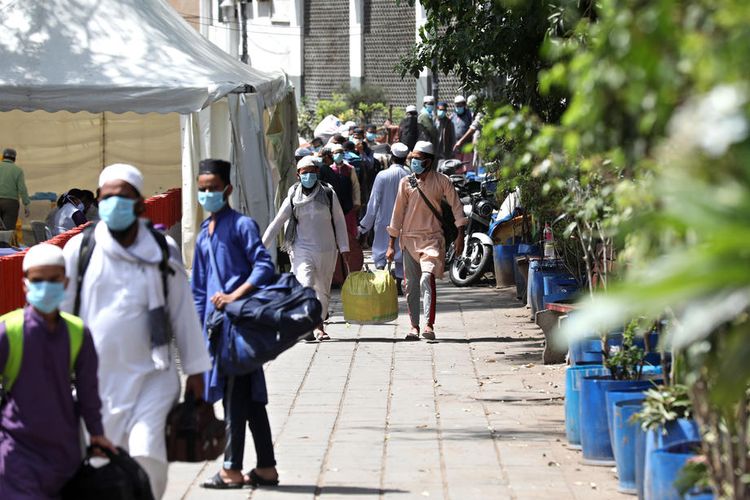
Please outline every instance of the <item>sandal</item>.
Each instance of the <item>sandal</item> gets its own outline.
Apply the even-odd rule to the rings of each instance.
[[[201,487],[207,489],[240,489],[246,485],[243,483],[226,482],[221,478],[220,473],[216,473],[215,475],[208,480],[200,484]]]
[[[330,336],[325,332],[323,331],[319,333],[317,337],[317,340],[322,341],[331,340]]]
[[[263,478],[257,474],[254,468],[247,475],[247,484],[253,487],[262,486],[279,486],[279,479],[270,480]]]
[[[425,331],[423,332],[422,333],[422,337],[427,340],[435,340],[435,337],[436,338],[434,329],[431,327],[426,327]]]
[[[408,333],[407,334],[405,338],[406,341],[419,341],[419,328],[417,327],[412,327],[412,330]]]

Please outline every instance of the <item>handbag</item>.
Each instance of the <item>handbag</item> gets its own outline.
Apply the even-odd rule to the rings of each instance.
[[[440,222],[446,245],[448,245],[456,239],[458,235],[458,231],[455,225],[455,218],[451,206],[442,198],[440,205],[441,211],[439,212],[430,201],[418,185],[416,177],[413,173],[409,178],[410,186],[418,191],[421,197],[436,218]]]
[[[295,344],[321,322],[322,307],[312,288],[302,286],[291,273],[278,275],[273,283],[255,291],[242,299],[226,305],[224,310],[213,310],[206,322],[206,326],[211,354],[218,362],[221,373],[230,376],[239,376],[251,373],[260,368],[265,363],[272,360]],[[212,247],[209,243],[209,256],[217,275],[221,281]]]
[[[200,462],[213,460],[217,458],[225,451],[226,441],[226,426],[224,421],[216,418],[213,406],[203,400],[196,400],[192,392],[185,395],[185,401],[175,406],[169,413],[167,417],[166,434],[167,458],[169,462],[179,461],[184,462]]]
[[[367,266],[365,271],[351,273],[346,279],[341,294],[345,321],[360,324],[381,324],[396,320],[398,316],[397,287],[396,282],[390,270],[377,270],[372,273]]]
[[[154,500],[148,476],[138,463],[123,449],[118,447],[118,454],[114,453],[108,449],[96,446],[89,446],[86,457],[76,473],[66,484],[61,493],[62,500]],[[93,449],[98,449],[104,453],[109,461],[106,465],[99,467],[92,466],[90,462]]]

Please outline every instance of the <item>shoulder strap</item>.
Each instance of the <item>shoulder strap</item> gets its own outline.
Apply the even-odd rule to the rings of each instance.
[[[169,265],[170,253],[169,246],[165,235],[161,232],[153,227],[153,225],[149,222],[148,226],[150,231],[160,248],[162,254],[162,258],[159,264],[159,267],[162,278],[162,282],[164,294],[165,304],[167,303],[168,293],[168,276],[176,273]]]
[[[63,312],[60,312],[61,316],[65,321],[67,327],[70,345],[70,353],[69,368],[71,376],[71,380],[75,378],[75,364],[83,342],[84,332],[84,325],[83,320],[71,314]]]
[[[417,180],[415,174],[411,174],[409,177],[409,181],[410,185],[418,191],[421,197],[431,211],[438,220],[438,221],[442,221],[442,217],[440,213],[436,209],[426,196],[419,186],[418,187]]]
[[[331,219],[331,223],[334,235],[334,239],[336,244],[338,248],[338,242],[336,232],[336,227],[335,222],[333,216],[333,208],[332,210],[333,202],[333,193],[334,191],[332,187],[326,183],[321,183],[321,187],[325,192],[327,196],[328,200],[330,215]]]
[[[73,311],[74,315],[80,315],[81,295],[83,281],[86,270],[90,262],[96,243],[94,233],[95,225],[91,225],[84,229],[82,242],[80,247],[77,270],[75,303]]]
[[[17,309],[0,317],[0,322],[4,322],[6,326],[6,336],[8,340],[9,350],[5,365],[2,372],[2,385],[4,393],[10,391],[18,376],[23,358],[23,333],[24,309]]]

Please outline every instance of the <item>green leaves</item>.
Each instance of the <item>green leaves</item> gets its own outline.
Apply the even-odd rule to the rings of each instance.
[[[653,429],[662,429],[666,423],[682,418],[689,418],[692,412],[692,404],[689,397],[687,387],[683,385],[666,386],[662,385],[646,391],[645,398],[641,411],[633,416],[633,420],[640,423],[643,430],[646,431]]]

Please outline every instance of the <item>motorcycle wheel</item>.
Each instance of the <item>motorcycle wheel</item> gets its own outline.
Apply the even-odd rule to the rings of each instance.
[[[451,264],[449,275],[451,281],[455,286],[462,287],[473,285],[484,275],[490,262],[492,254],[492,250],[491,246],[483,244],[478,238],[470,238],[468,242],[468,246],[466,250],[466,256],[455,256]]]

